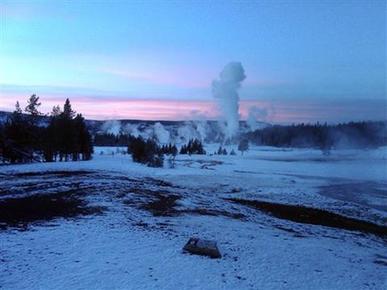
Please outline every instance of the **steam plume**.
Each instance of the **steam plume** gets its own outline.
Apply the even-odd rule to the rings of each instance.
[[[255,106],[254,106],[249,109],[248,119],[247,117],[247,123],[249,126],[251,131],[253,131],[260,128],[260,126],[259,122],[266,121],[267,118],[269,114],[268,110],[265,108],[259,108]]]
[[[104,122],[102,126],[101,125],[101,130],[106,133],[115,135],[119,135],[121,131],[121,125],[120,121],[114,120],[109,120],[105,122]]]
[[[241,62],[231,62],[226,65],[220,74],[219,80],[214,80],[212,84],[212,93],[215,99],[217,100],[219,108],[226,123],[226,131],[225,133],[227,138],[232,138],[237,132],[239,128],[239,101],[238,90],[240,87],[241,83],[246,77]]]
[[[165,129],[163,125],[159,122],[157,122],[154,126],[154,133],[159,143],[165,144],[169,142],[170,140],[170,135],[169,131]]]

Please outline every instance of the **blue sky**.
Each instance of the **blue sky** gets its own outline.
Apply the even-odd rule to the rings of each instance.
[[[1,18],[0,59],[0,109],[11,110],[17,99],[24,101],[31,93],[37,93],[46,104],[45,111],[68,96],[88,116],[98,118],[114,117],[117,111],[88,112],[87,108],[98,102],[118,102],[138,100],[154,100],[149,105],[161,102],[177,104],[174,100],[194,103],[198,101],[211,102],[211,83],[218,75],[224,65],[231,61],[242,61],[247,76],[240,91],[241,102],[256,102],[257,106],[278,107],[271,121],[291,122],[308,120],[333,122],[359,118],[378,119],[385,118],[386,108],[386,1],[324,1],[310,0],[306,1],[60,1],[0,1]],[[189,118],[191,113],[187,106],[181,106],[179,118]],[[294,112],[295,103],[300,107],[300,119]],[[293,114],[286,120],[286,106]],[[323,116],[315,113],[320,108],[326,111]],[[174,119],[173,115],[159,114],[165,118]],[[241,112],[242,118],[247,114],[245,109]],[[142,113],[147,118],[145,109]]]

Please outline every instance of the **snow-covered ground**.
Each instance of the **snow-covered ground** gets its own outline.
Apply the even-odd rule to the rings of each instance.
[[[253,147],[243,155],[227,156],[214,155],[198,156],[178,155],[175,168],[150,168],[132,162],[130,155],[121,154],[117,148],[96,148],[93,160],[84,162],[50,163],[0,166],[0,204],[10,199],[25,198],[36,195],[69,194],[86,201],[89,206],[101,207],[102,212],[65,217],[47,218],[33,222],[29,219],[26,226],[5,226],[0,232],[0,288],[7,289],[387,289],[387,268],[386,237],[317,225],[300,223],[278,218],[253,208],[231,202],[230,198],[267,201],[284,204],[301,205],[323,209],[345,216],[365,220],[385,226],[387,219],[387,195],[386,148],[364,151],[332,151],[332,155],[324,156],[318,150],[282,149],[267,147]],[[223,258],[218,259],[182,254],[182,248],[191,236],[217,240]],[[211,153],[217,150],[218,145],[207,145],[206,150]]]

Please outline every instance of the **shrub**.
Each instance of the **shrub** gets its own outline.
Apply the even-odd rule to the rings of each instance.
[[[197,139],[191,139],[188,143],[187,145],[184,145],[181,147],[180,154],[190,154],[188,155],[194,154],[198,154],[202,155],[206,154],[206,151],[204,150],[202,142]]]
[[[246,139],[241,139],[239,144],[238,146],[238,150],[241,151],[241,152],[243,156],[243,153],[249,149],[249,141]]]
[[[132,160],[135,162],[145,164],[150,167],[163,167],[164,158],[160,148],[155,141],[151,139],[145,140],[141,137],[133,137],[130,142],[128,146],[128,153],[132,153]]]
[[[176,156],[178,152],[177,147],[175,145],[169,144],[167,145],[163,145],[160,150],[161,150],[161,153],[168,155]]]
[[[224,148],[221,146],[218,148],[217,155],[227,155],[228,154],[226,148]]]

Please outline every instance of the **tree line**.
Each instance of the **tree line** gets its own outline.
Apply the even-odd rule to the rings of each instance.
[[[169,156],[170,167],[174,167],[174,161],[178,151],[176,146],[171,144],[160,146],[158,144],[154,139],[150,139],[144,140],[141,136],[137,137],[130,135],[128,137],[129,140],[127,152],[132,155],[132,161],[140,163],[145,164],[150,167],[163,167],[164,163],[164,157],[165,155]]]
[[[42,123],[42,114],[39,110],[40,104],[38,96],[32,95],[28,100],[24,112],[21,108],[19,102],[16,103],[15,110],[7,119],[4,125],[0,126],[0,158],[7,163],[21,163],[37,161],[43,162],[88,160],[91,159],[93,150],[91,136],[86,126],[85,120],[81,114],[77,114],[72,109],[69,99],[66,99],[63,110],[58,106],[54,107],[49,117],[49,121],[48,125]]]
[[[96,133],[94,136],[94,140],[93,144],[96,146],[128,146],[128,145],[131,141],[133,137],[132,135],[126,134],[121,134],[117,135],[109,133]]]
[[[309,147],[314,148],[318,148],[322,150],[328,150],[336,148],[374,148],[387,145],[387,122],[352,122],[334,125],[322,124],[318,123],[314,124],[303,124],[283,126],[279,125],[271,126],[251,132],[247,133],[243,137],[247,139],[254,144],[281,147],[297,147],[304,148]]]
[[[164,155],[169,156],[170,167],[174,167],[174,162],[176,156],[179,152],[176,145],[170,143],[165,145],[161,146],[152,138],[146,140],[140,136],[139,137],[135,137],[131,135],[128,135],[128,148],[127,152],[132,155],[132,160],[135,162],[141,163],[151,167],[163,167],[164,161]],[[180,154],[206,154],[202,142],[196,139],[192,139],[185,145],[181,146]]]
[[[187,154],[191,155],[192,154],[196,154],[205,155],[206,153],[206,152],[201,141],[197,139],[191,139],[187,144],[182,146],[180,150],[180,154]]]

